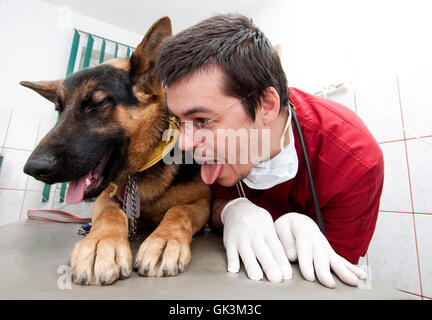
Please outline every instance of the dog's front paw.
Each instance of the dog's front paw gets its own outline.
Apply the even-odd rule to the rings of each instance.
[[[105,235],[101,237],[88,236],[84,239],[76,243],[72,251],[71,256],[72,279],[76,284],[95,285],[106,285],[111,284],[120,278],[128,278],[132,270],[132,255],[128,240],[117,235]]]
[[[176,275],[180,272],[183,272],[189,263],[191,258],[190,243],[187,239],[169,237],[155,231],[141,244],[135,259],[134,268],[140,276],[172,276]]]

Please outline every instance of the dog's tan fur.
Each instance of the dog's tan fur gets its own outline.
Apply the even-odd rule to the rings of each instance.
[[[191,258],[190,245],[193,234],[200,230],[209,219],[210,207],[210,190],[197,175],[188,181],[173,185],[173,180],[181,167],[177,164],[152,167],[137,175],[141,200],[141,210],[140,225],[156,224],[157,228],[142,243],[136,255],[134,266],[141,276],[159,276],[174,275],[184,270]],[[134,80],[133,90],[139,102],[139,108],[133,108],[117,105],[114,112],[105,126],[92,129],[100,133],[115,127],[121,127],[131,139],[127,150],[128,166],[116,178],[115,183],[120,186],[124,185],[129,175],[136,174],[159,143],[163,132],[167,125],[163,88],[153,77],[152,68],[159,43],[163,38],[171,35],[171,26],[169,18],[162,18],[149,29],[143,41],[137,48],[130,59],[117,59],[104,63],[111,66],[131,73]],[[110,284],[120,278],[128,278],[132,271],[132,254],[128,238],[128,220],[117,197],[109,197],[114,187],[108,186],[97,198],[92,211],[92,227],[90,233],[75,245],[71,254],[71,264],[74,282],[89,285]],[[66,92],[61,87],[61,82],[45,83],[46,92],[35,84],[22,83],[53,101],[53,85],[60,100],[66,101],[66,95],[71,95],[74,100],[81,99],[84,95],[93,94],[95,99],[103,98],[104,93],[96,89],[97,83],[84,83],[74,92]],[[54,130],[49,134],[65,134]],[[53,137],[47,136],[45,142]]]

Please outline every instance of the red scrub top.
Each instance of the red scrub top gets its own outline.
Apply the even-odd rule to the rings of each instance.
[[[348,108],[333,101],[306,93],[291,87],[289,91],[291,101],[296,109],[296,114],[304,137],[317,195],[322,214],[327,239],[335,251],[353,264],[357,264],[360,256],[364,256],[367,250],[375,228],[382,190],[384,173],[384,164],[382,151],[373,136],[359,117]],[[303,155],[297,131],[294,126],[295,146],[299,162],[298,173],[293,179],[266,190],[253,190],[242,183],[247,199],[270,212],[274,220],[287,212],[296,212],[306,214],[316,222],[317,220]],[[212,199],[234,199],[239,197],[236,186],[225,188],[216,183],[212,185]]]

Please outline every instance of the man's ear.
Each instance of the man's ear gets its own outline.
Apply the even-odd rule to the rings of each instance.
[[[281,55],[281,54],[282,52],[281,53],[282,48],[281,50],[281,46],[280,44],[276,44],[274,47],[274,48],[276,51],[280,59]]]
[[[19,83],[23,86],[31,89],[35,91],[42,96],[52,102],[54,102],[56,98],[57,94],[57,89],[59,85],[64,81],[62,80],[56,80],[54,81],[40,81],[36,82],[22,81]]]
[[[136,83],[145,85],[145,82],[149,80],[148,76],[153,74],[153,70],[158,50],[163,40],[172,35],[172,31],[171,22],[169,17],[163,17],[153,24],[146,34],[144,38],[130,57],[131,71],[132,80]]]
[[[267,87],[263,92],[260,100],[261,110],[262,115],[264,124],[268,125],[272,123],[276,118],[279,114],[280,106],[280,99],[279,95],[277,91],[274,87]]]

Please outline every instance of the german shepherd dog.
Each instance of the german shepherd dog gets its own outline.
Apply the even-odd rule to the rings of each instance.
[[[117,58],[96,66],[79,71],[62,80],[33,82],[21,82],[55,104],[59,119],[55,126],[41,141],[30,156],[24,168],[24,172],[47,184],[69,182],[66,200],[70,203],[76,203],[84,199],[97,197],[91,213],[92,226],[88,235],[74,246],[70,258],[73,281],[78,284],[95,285],[110,284],[119,279],[128,278],[132,271],[132,254],[128,237],[128,220],[111,182],[123,187],[130,176],[136,174],[140,198],[140,212],[139,225],[146,225],[150,222],[157,227],[141,244],[135,258],[134,268],[141,276],[172,276],[184,271],[191,258],[190,245],[193,235],[207,223],[210,213],[210,189],[201,181],[198,164],[167,164],[161,161],[144,171],[139,172],[162,138],[163,132],[170,126],[163,87],[154,76],[154,64],[158,49],[163,39],[172,35],[171,22],[167,16],[157,21],[149,30],[130,58]]]

